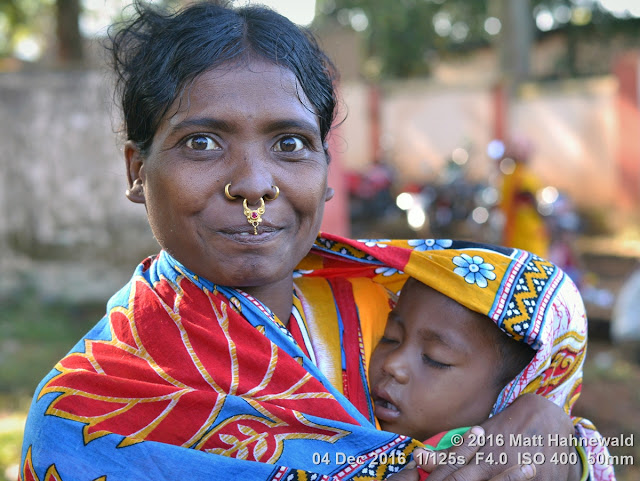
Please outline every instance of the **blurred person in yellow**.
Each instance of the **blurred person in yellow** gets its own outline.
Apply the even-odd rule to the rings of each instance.
[[[504,225],[502,239],[502,244],[509,247],[513,247],[529,251],[541,257],[547,257],[550,241],[550,236],[544,219],[537,209],[536,193],[543,187],[542,183],[536,173],[532,171],[529,160],[533,151],[533,143],[523,136],[519,135],[513,137],[506,143],[504,155],[500,162],[500,170],[503,175],[501,193],[501,198],[499,206],[504,216]]]

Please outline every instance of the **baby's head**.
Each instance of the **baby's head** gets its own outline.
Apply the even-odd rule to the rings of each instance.
[[[527,344],[513,340],[488,317],[470,310],[448,297],[410,277],[406,283],[396,306],[389,315],[384,335],[372,355],[369,370],[370,383],[376,414],[382,429],[424,440],[438,433],[459,427],[478,424],[487,419],[500,392],[533,358],[535,351]]]

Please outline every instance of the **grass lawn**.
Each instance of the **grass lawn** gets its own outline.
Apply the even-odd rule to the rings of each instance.
[[[0,481],[15,481],[17,476],[24,425],[30,401],[30,397],[26,396],[19,396],[15,394],[2,394],[0,397]]]
[[[2,335],[0,342],[0,430],[0,481],[15,481],[18,469],[24,424],[33,393],[38,383],[51,369],[73,346],[104,314],[104,305],[71,305],[63,303],[45,303],[36,299],[28,292],[21,297],[2,301],[2,309],[0,313],[0,331]]]

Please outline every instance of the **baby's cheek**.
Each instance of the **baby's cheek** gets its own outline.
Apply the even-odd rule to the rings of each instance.
[[[378,379],[380,373],[381,359],[381,355],[377,346],[373,351],[370,359],[369,366],[369,376],[371,380]]]
[[[422,424],[433,422],[438,422],[444,420],[443,417],[446,416],[446,409],[442,409],[444,404],[445,408],[452,400],[434,398],[431,395],[423,394],[420,401],[414,399],[413,406],[414,411],[416,414],[416,420],[422,420]],[[453,406],[449,409],[454,409]]]
[[[424,400],[419,401],[414,397],[412,400],[411,405],[409,409],[409,414],[411,419],[412,419],[417,423],[424,424],[424,420],[428,418],[431,411],[428,405],[430,406],[430,404]]]

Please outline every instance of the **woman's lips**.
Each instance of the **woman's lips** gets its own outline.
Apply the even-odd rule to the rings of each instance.
[[[280,228],[270,225],[258,225],[255,231],[253,226],[246,224],[248,225],[231,226],[217,230],[218,233],[236,242],[243,243],[252,244],[264,242],[270,240],[280,232]]]
[[[262,243],[270,240],[276,236],[279,231],[273,230],[261,229],[259,226],[255,235],[252,227],[250,231],[230,232],[222,232],[222,235],[234,241],[239,243],[252,244]]]

